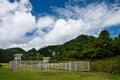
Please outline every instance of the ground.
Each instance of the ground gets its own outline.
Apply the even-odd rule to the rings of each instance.
[[[6,64],[5,63],[3,68],[2,66],[0,69],[0,80],[120,80],[120,75],[113,75],[108,73],[102,72],[81,72],[71,71],[67,71],[51,70],[46,71],[44,70],[28,69],[20,69],[15,72],[13,72],[8,68]]]

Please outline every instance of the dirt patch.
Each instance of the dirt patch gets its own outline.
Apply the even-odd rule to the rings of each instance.
[[[94,73],[90,73],[93,75],[99,76],[104,78],[111,79],[112,79],[112,76],[109,76],[104,74]]]

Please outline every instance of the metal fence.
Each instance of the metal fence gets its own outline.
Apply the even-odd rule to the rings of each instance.
[[[81,61],[77,62],[72,62],[58,63],[54,63],[48,64],[48,68],[51,69],[62,70],[75,71],[90,71],[90,63],[85,61]]]
[[[72,61],[67,62],[53,63],[45,63],[42,61],[10,61],[9,64],[10,69],[14,71],[18,70],[16,69],[25,68],[35,69],[42,70],[46,70],[50,69],[55,70],[60,70],[75,71],[90,71],[90,62],[86,61],[76,61],[72,62]]]

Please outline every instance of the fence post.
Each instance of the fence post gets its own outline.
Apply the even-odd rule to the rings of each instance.
[[[15,72],[17,68],[17,61],[13,61],[13,72]]]
[[[88,71],[90,71],[90,62],[88,62]]]
[[[71,62],[69,62],[69,71],[71,71]]]
[[[84,71],[85,64],[84,66],[85,62],[81,61],[80,63],[79,61],[80,67],[80,71]]]
[[[10,61],[9,64],[9,68],[12,69],[12,61]]]
[[[77,62],[75,62],[75,71],[77,71]]]
[[[67,63],[65,63],[65,70],[67,70]]]

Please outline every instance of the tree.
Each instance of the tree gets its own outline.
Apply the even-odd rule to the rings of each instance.
[[[120,33],[119,36],[115,38],[112,42],[112,50],[115,56],[116,55],[120,55]]]
[[[99,38],[105,40],[105,39],[109,39],[110,37],[110,35],[108,31],[106,30],[102,30],[99,35]]]

